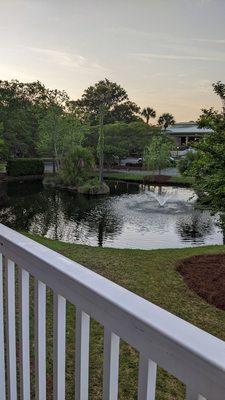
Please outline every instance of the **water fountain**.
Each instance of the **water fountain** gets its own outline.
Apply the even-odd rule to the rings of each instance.
[[[163,193],[161,187],[158,187],[158,192],[157,192],[150,190],[149,193],[158,203],[160,207],[164,207],[169,199],[170,199],[171,195],[170,193],[166,192]]]

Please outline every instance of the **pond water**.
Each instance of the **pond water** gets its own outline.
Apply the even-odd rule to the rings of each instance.
[[[216,218],[211,216],[208,212],[203,212],[196,210],[195,205],[197,198],[193,190],[181,187],[165,186],[145,186],[137,184],[113,181],[109,183],[111,188],[111,195],[104,197],[88,197],[70,192],[43,187],[42,183],[16,184],[9,184],[1,187],[1,193],[0,222],[17,230],[27,231],[51,238],[73,243],[79,243],[98,246],[121,248],[132,248],[147,249],[183,247],[210,244],[223,244],[223,236],[217,224]]]

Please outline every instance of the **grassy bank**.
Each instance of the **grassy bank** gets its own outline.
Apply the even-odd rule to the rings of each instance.
[[[104,172],[104,177],[105,179],[114,180],[120,180],[124,181],[150,184],[152,183],[171,184],[178,185],[191,186],[194,182],[192,177],[178,176],[167,176],[145,175],[140,171],[134,171],[130,172]],[[98,175],[98,172],[94,172],[96,173],[91,173],[91,177],[92,175],[94,177]]]
[[[225,312],[208,304],[187,288],[182,279],[175,269],[177,261],[186,257],[199,254],[211,254],[225,251],[225,246],[211,246],[199,248],[155,250],[148,251],[144,250],[125,250],[101,248],[69,244],[33,236],[35,240],[68,257],[84,265],[98,273],[162,307],[203,329],[225,340]],[[123,342],[121,344],[120,363],[119,400],[137,399],[137,379],[138,355],[133,349]],[[90,367],[90,399],[96,400],[101,399],[102,379],[103,333],[102,327],[96,321],[91,321]],[[67,398],[73,400],[74,379],[73,375],[74,363],[74,308],[68,304],[67,311]],[[180,400],[184,398],[184,388],[180,383],[159,368],[157,387],[157,400]],[[48,386],[51,387],[51,379],[52,359],[51,355],[52,343],[52,298],[49,293],[47,305],[47,328],[48,336],[47,340],[48,354]]]

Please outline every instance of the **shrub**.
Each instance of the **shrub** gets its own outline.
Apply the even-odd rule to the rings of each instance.
[[[88,179],[90,171],[94,164],[92,152],[87,148],[82,147],[81,144],[73,147],[62,162],[62,166],[60,170],[60,178],[64,184],[77,186],[81,185]]]
[[[6,169],[8,176],[19,177],[17,176],[37,175],[43,175],[44,171],[44,165],[43,161],[39,159],[29,158],[19,158],[15,159],[12,159],[7,162]]]
[[[178,169],[181,174],[188,174],[189,168],[190,168],[193,161],[198,157],[196,152],[189,151],[185,156],[186,157],[181,158],[178,163]]]

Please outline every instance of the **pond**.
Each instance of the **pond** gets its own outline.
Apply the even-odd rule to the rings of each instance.
[[[203,212],[196,210],[195,205],[197,198],[193,190],[181,187],[165,186],[147,186],[134,183],[118,182],[109,182],[111,190],[111,195],[106,197],[88,197],[70,192],[45,187],[40,183],[9,184],[1,187],[1,193],[0,222],[14,229],[38,234],[50,238],[72,243],[79,243],[97,246],[120,248],[137,248],[142,249],[175,248],[223,243],[223,236],[217,224],[216,218],[211,216],[208,212]]]

